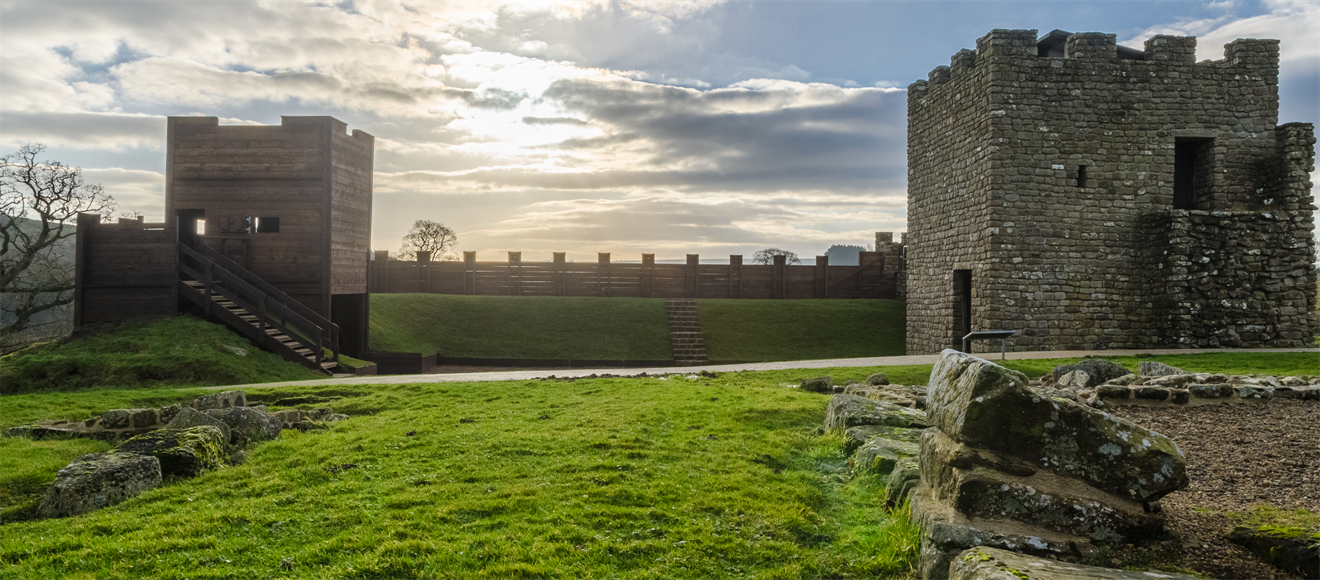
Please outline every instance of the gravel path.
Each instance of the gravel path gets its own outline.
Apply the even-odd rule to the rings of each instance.
[[[1217,579],[1289,579],[1297,577],[1263,563],[1251,553],[1223,538],[1234,524],[1223,512],[1247,513],[1255,505],[1320,511],[1320,401],[1272,400],[1267,402],[1180,407],[1110,406],[1105,410],[1174,438],[1187,458],[1191,483],[1187,489],[1171,494],[1161,501],[1175,539],[1144,549],[1180,553],[1185,567]]]

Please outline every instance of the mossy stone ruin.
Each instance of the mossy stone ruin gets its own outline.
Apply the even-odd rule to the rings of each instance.
[[[912,493],[912,517],[923,526],[920,571],[922,579],[945,579],[957,554],[972,547],[986,546],[1067,560],[1081,558],[1102,545],[1143,542],[1164,537],[1164,523],[1157,502],[1162,497],[1189,484],[1185,459],[1175,442],[1161,434],[1071,400],[1050,397],[1028,388],[1028,380],[1020,373],[954,350],[945,350],[935,365],[928,390],[926,416],[932,428],[923,433],[920,444],[920,486]]]

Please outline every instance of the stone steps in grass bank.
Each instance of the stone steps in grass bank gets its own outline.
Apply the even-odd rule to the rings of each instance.
[[[666,299],[666,309],[674,361],[677,366],[698,365],[708,362],[695,300],[687,299]]]

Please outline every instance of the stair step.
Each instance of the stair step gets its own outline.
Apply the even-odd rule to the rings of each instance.
[[[703,364],[707,359],[700,323],[700,317],[694,301],[690,299],[668,299],[666,303],[667,322],[670,330],[671,350],[675,363],[680,365]]]

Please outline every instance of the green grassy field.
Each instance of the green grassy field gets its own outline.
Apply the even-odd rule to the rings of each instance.
[[[786,387],[804,372],[724,374],[715,378],[661,378],[278,389],[278,397],[308,394],[339,396],[333,407],[353,417],[319,433],[284,432],[278,440],[255,446],[247,463],[168,484],[111,508],[68,519],[27,521],[55,469],[80,453],[104,449],[105,443],[0,438],[0,453],[7,465],[0,477],[0,578],[284,577],[327,578],[510,577],[728,578],[743,577],[909,577],[918,538],[902,513],[890,514],[883,507],[882,483],[848,476],[838,437],[817,435],[827,397]],[[37,416],[66,413],[53,394],[9,395],[0,414],[0,424],[11,425]],[[97,391],[99,405],[144,405],[143,391]],[[198,392],[158,391],[165,399],[194,397]]]
[[[451,357],[547,359],[631,360],[669,360],[672,356],[663,299],[466,296],[427,294],[376,294],[371,297],[370,349],[383,351],[438,353]]]
[[[189,316],[178,317],[128,324],[114,329],[76,337],[66,342],[53,342],[35,346],[0,357],[0,392],[10,393],[57,389],[80,389],[96,387],[147,388],[161,386],[201,386],[325,378],[320,374],[255,347],[246,338],[231,332],[226,327]]]
[[[247,390],[254,403],[307,395],[340,398],[330,404],[353,417],[320,433],[285,432],[280,439],[253,447],[248,463],[177,481],[116,506],[75,518],[40,521],[31,518],[55,471],[80,454],[109,449],[106,443],[77,440],[0,439],[0,578],[73,577],[120,578],[159,577],[665,577],[688,578],[777,577],[910,577],[917,546],[916,529],[882,507],[882,482],[849,476],[837,436],[818,435],[827,397],[792,389],[801,378],[828,374],[842,385],[882,370],[897,384],[925,384],[931,365],[727,373],[717,376],[414,385],[305,386]],[[19,394],[0,397],[0,428],[42,419],[81,420],[106,409],[157,406],[195,398],[201,390],[158,388]],[[1197,355],[1106,357],[1134,370],[1139,358],[1157,359],[1196,372],[1314,374],[1314,353],[1212,353]],[[1068,360],[1007,361],[1006,365],[1035,377]]]
[[[754,300],[706,299],[697,301],[708,358],[714,361],[774,361],[905,355],[905,302],[900,300]]]

